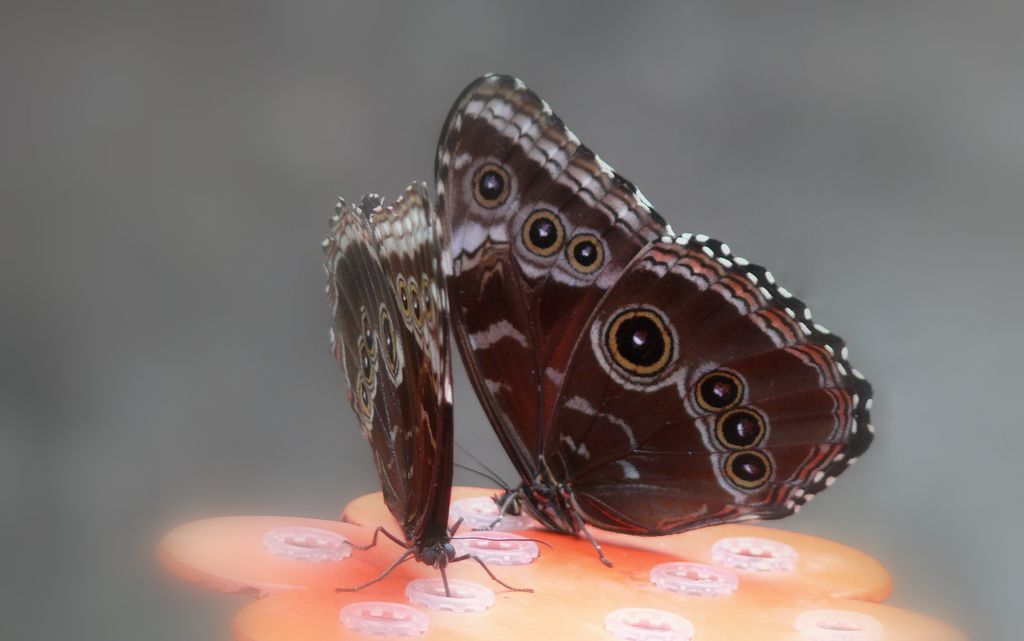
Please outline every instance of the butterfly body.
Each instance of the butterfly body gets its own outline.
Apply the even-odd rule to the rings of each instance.
[[[733,254],[730,246],[702,235],[676,235],[641,193],[580,142],[542,100],[515,78],[489,75],[472,83],[455,103],[442,132],[435,174],[446,242],[451,252],[448,284],[454,335],[479,398],[521,477],[519,499],[547,528],[576,533],[588,525],[636,535],[662,535],[704,525],[756,518],[778,518],[793,512],[833,481],[870,444],[870,386],[848,363],[844,342],[813,321],[805,305],[776,283],[769,271]]]

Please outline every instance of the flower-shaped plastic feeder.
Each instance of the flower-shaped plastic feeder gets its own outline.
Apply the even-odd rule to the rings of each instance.
[[[413,561],[402,565],[383,581],[358,592],[334,592],[336,587],[353,586],[374,577],[402,552],[387,541],[372,550],[344,552],[342,538],[358,545],[369,541],[374,526],[395,527],[377,494],[354,501],[344,513],[349,523],[280,517],[234,517],[201,521],[180,527],[169,534],[159,549],[165,565],[177,574],[217,590],[267,596],[245,607],[234,620],[235,637],[249,641],[342,641],[411,635],[421,639],[514,641],[530,636],[547,639],[643,640],[747,641],[755,630],[759,641],[957,641],[964,638],[942,622],[870,601],[889,593],[888,576],[875,561],[845,546],[777,530],[745,526],[725,526],[657,539],[636,539],[600,533],[613,568],[602,566],[587,540],[536,529],[519,533],[537,539],[537,555],[529,559],[496,545],[498,552],[521,560],[515,565],[490,565],[495,575],[512,585],[532,588],[534,593],[508,592],[492,581],[478,565],[469,561],[449,565],[448,576],[457,587],[450,598],[437,589],[438,571]],[[783,567],[789,556],[773,546],[750,541],[751,536],[789,546],[797,557],[796,568],[764,570],[758,561],[776,554]],[[507,534],[459,532],[459,536],[484,536],[482,550]],[[456,498],[489,494],[491,490],[456,488]]]
[[[888,597],[892,589],[891,575],[877,560],[855,549],[835,542],[770,527],[746,525],[725,525],[708,527],[665,537],[635,537],[593,529],[592,533],[605,544],[613,544],[626,549],[643,549],[667,555],[673,560],[694,562],[724,567],[736,573],[745,584],[757,584],[772,589],[817,596],[866,600],[880,602]],[[386,527],[397,528],[379,493],[362,496],[347,505],[341,520],[360,525],[387,524]],[[500,491],[494,489],[457,487],[453,491],[453,501],[494,496]],[[533,537],[541,530],[532,529],[521,534]],[[618,564],[619,559],[606,552],[612,562]]]

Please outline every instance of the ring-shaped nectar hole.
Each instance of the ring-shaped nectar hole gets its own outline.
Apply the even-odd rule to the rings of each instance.
[[[741,570],[770,573],[788,572],[797,568],[799,557],[795,549],[788,545],[777,541],[758,537],[728,537],[716,541],[712,546],[712,559],[714,563]]]
[[[547,209],[537,209],[531,213],[524,223],[522,233],[522,240],[524,245],[531,253],[543,257],[548,257],[557,253],[561,248],[564,242],[564,227],[557,215]]]
[[[732,572],[723,568],[705,564],[688,562],[670,562],[657,565],[650,572],[650,581],[661,589],[691,596],[710,597],[727,596],[736,592],[739,586],[739,578]]]
[[[465,498],[452,501],[449,510],[449,522],[453,524],[461,518],[463,526],[473,530],[514,531],[529,529],[535,525],[535,521],[525,514],[501,514],[498,505],[492,497],[481,496],[477,497]]]
[[[351,603],[343,607],[339,614],[339,620],[345,628],[369,635],[416,636],[425,633],[429,627],[429,619],[425,613],[403,604],[377,601]]]
[[[448,589],[451,595],[446,595],[444,581],[439,577],[416,579],[406,585],[405,594],[409,601],[433,609],[460,613],[467,612],[479,612],[489,609],[495,603],[495,595],[489,588],[468,580],[452,578],[448,578]]]
[[[517,535],[506,532],[487,531],[489,532],[477,532],[453,537],[451,541],[455,548],[458,556],[469,554],[477,558],[488,565],[526,565],[532,563],[540,554],[539,546],[534,542]]]
[[[802,613],[796,618],[795,627],[801,637],[814,641],[880,641],[884,636],[884,626],[879,620],[869,615],[854,611],[840,610],[815,610]]]
[[[274,555],[297,560],[320,563],[341,561],[351,555],[352,549],[351,544],[347,538],[339,533],[320,528],[297,526],[287,526],[267,531],[263,537],[263,544],[265,549]]]
[[[694,637],[695,631],[693,624],[687,619],[677,614],[662,610],[647,608],[624,608],[610,612],[605,618],[604,625],[607,632],[624,641],[689,641]]]

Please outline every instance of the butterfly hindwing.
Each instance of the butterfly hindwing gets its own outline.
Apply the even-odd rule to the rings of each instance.
[[[424,186],[414,184],[394,203],[385,207],[377,196],[366,196],[358,207],[341,203],[330,237],[325,241],[328,296],[333,315],[332,340],[336,357],[342,361],[348,381],[352,406],[364,433],[371,444],[386,503],[403,528],[408,540],[418,542],[445,539],[452,470],[452,436],[450,362],[447,328],[447,307],[439,241],[439,222],[432,214]]]
[[[726,244],[686,235],[658,240],[640,254],[603,299],[574,355],[556,412],[557,437],[545,443],[545,456],[574,488],[576,499],[590,522],[603,528],[640,534],[666,533],[701,525],[752,518],[777,518],[789,514],[826,486],[867,447],[871,439],[868,411],[871,389],[846,360],[844,343],[812,320],[806,306],[776,284],[770,272],[733,255]]]

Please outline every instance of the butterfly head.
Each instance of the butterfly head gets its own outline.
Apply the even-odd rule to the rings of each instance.
[[[445,566],[456,558],[456,551],[450,540],[445,540],[423,546],[416,551],[415,556],[416,560],[435,568],[440,568]]]

